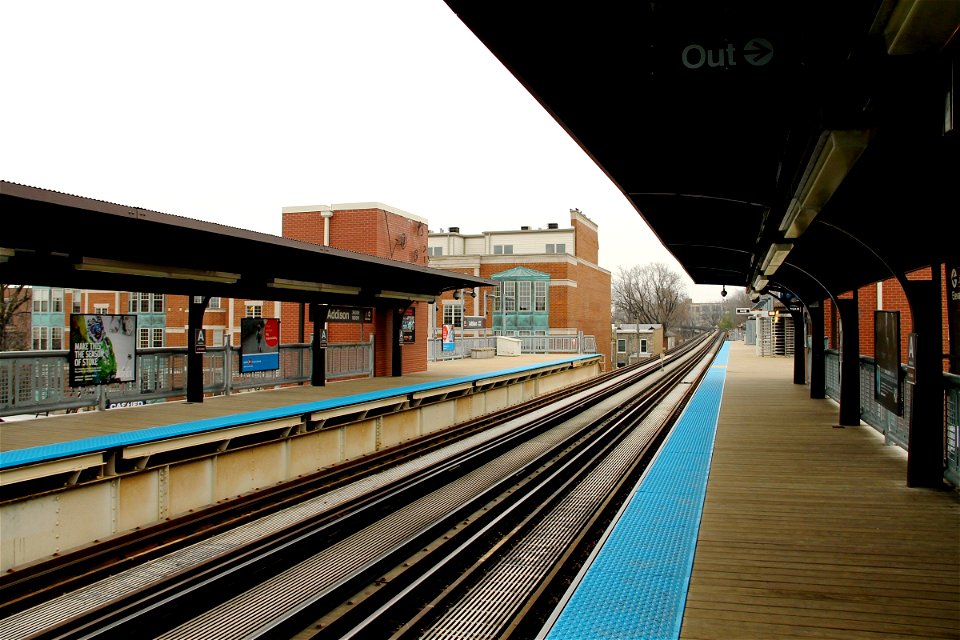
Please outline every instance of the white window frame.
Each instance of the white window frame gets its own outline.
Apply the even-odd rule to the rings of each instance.
[[[245,317],[252,318],[263,318],[263,302],[246,302],[244,306],[245,306]]]
[[[532,281],[528,280],[517,281],[517,312],[524,313],[532,311],[533,306],[532,303]]]
[[[516,281],[508,280],[502,282],[504,293],[503,306],[502,310],[506,313],[516,313]]]
[[[50,340],[49,344],[51,350],[64,350],[64,331],[63,327],[50,327]]]
[[[94,314],[103,315],[107,315],[110,313],[109,308],[109,304],[93,304]]]
[[[32,348],[36,351],[44,351],[48,350],[49,342],[49,331],[48,327],[42,326],[36,326],[32,328]]]
[[[443,307],[443,325],[452,325],[455,327],[462,327],[463,305],[458,301],[445,301]]]
[[[40,289],[34,288],[31,293],[32,298],[33,312],[38,313],[46,313],[49,311],[50,297],[50,289]]]
[[[617,353],[626,353],[627,346],[626,345],[627,342],[625,338],[617,338]]]
[[[547,311],[547,282],[543,280],[533,281],[534,291],[534,303],[533,310],[537,312],[543,312]]]

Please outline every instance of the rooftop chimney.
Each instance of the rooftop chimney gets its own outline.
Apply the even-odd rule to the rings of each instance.
[[[525,231],[530,229],[530,227],[528,226],[522,226],[521,225],[520,230]]]
[[[548,229],[558,229],[559,227],[558,223],[550,222],[552,223],[548,223]]]
[[[459,234],[460,230],[461,229],[457,226],[452,226],[449,228],[449,232],[451,233],[455,233]]]

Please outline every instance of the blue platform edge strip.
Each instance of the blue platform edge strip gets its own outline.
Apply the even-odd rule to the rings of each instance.
[[[485,379],[523,373],[533,370],[597,357],[597,354],[583,354],[523,366],[413,385],[386,389],[317,401],[172,424],[156,426],[127,432],[81,439],[73,441],[0,452],[0,470],[20,466],[170,438],[196,434],[231,427],[278,419],[312,412],[358,404],[466,383],[473,383]]]
[[[548,640],[591,639],[679,639],[703,508],[729,354],[729,345],[724,343],[671,433],[604,543],[546,636]]]

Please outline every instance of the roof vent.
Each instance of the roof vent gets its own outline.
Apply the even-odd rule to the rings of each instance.
[[[520,229],[522,231],[530,230],[530,227],[528,226],[521,226]]]
[[[547,228],[550,229],[558,229],[559,227],[558,223],[550,222],[552,223],[548,223]]]
[[[460,228],[457,226],[452,226],[449,228],[449,232],[452,233],[458,233],[460,232]]]

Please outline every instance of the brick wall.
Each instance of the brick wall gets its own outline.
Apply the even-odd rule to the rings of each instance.
[[[901,362],[906,363],[908,336],[913,330],[912,316],[905,292],[899,281],[894,278],[890,278],[879,283],[868,285],[857,290],[858,297],[860,342],[860,355],[875,357],[875,311],[879,308],[886,311],[899,311],[901,331]],[[830,299],[824,300],[825,330],[831,348],[838,349],[840,345],[840,329],[835,307]],[[948,320],[946,302],[946,286],[941,286],[942,344],[943,352],[947,353],[949,349]],[[930,280],[932,273],[930,267],[907,274],[907,280]],[[945,282],[945,267],[940,264],[941,282]],[[942,369],[947,372],[949,365],[945,358]],[[851,297],[849,293],[840,297]],[[878,295],[882,302],[878,304]]]
[[[427,265],[427,226],[425,222],[404,216],[396,212],[374,207],[361,208],[335,208],[329,220],[329,246],[337,248],[423,266]],[[392,307],[375,308],[373,325],[361,325],[349,323],[329,323],[328,328],[328,344],[367,341],[375,334],[375,376],[388,376],[392,374],[392,356],[394,348],[402,348],[403,374],[426,370],[428,315],[426,303],[416,303],[416,343],[397,346],[397,331],[393,329]],[[321,245],[324,238],[324,219],[319,210],[307,212],[283,212],[283,236]],[[293,322],[281,324],[281,337],[284,342],[296,341],[299,331],[299,305],[294,303],[282,303],[281,317],[290,318]],[[308,342],[313,332],[312,323],[307,320],[304,331]]]

